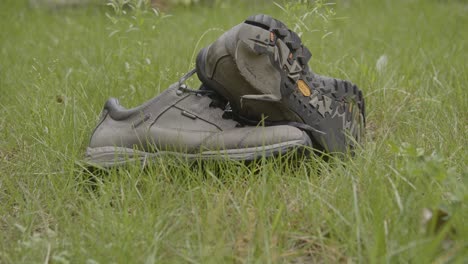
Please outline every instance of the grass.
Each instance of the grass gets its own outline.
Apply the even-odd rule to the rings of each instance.
[[[116,15],[111,9],[92,7],[86,8],[30,9],[25,2],[12,0],[0,3],[0,259],[0,263],[178,263],[182,262],[203,263],[237,262],[258,263],[348,262],[379,263],[465,263],[468,259],[468,190],[468,115],[467,70],[468,6],[464,1],[421,0],[407,1],[339,1],[333,7],[337,14],[326,17],[310,16],[302,23],[296,18],[308,11],[301,6],[281,4],[287,12],[268,2],[221,2],[211,7],[176,8],[168,11],[171,16],[141,12]],[[296,27],[313,54],[310,66],[318,73],[351,80],[361,87],[366,96],[368,128],[365,144],[352,160],[325,162],[314,158],[296,163],[283,159],[265,160],[249,165],[232,162],[200,164],[189,164],[168,158],[159,160],[145,171],[136,166],[106,174],[89,175],[78,166],[105,100],[111,96],[118,97],[123,105],[133,107],[156,95],[193,66],[195,53],[222,33],[249,15],[260,12],[270,14]],[[450,214],[442,229],[436,229],[436,220],[422,225],[421,220],[425,208],[435,212],[441,207]]]

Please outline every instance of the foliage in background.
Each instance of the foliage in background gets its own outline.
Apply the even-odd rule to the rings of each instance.
[[[175,6],[179,5],[186,6],[190,6],[198,4],[209,5],[217,5],[226,2],[230,0],[29,0],[30,6],[35,7],[49,7],[53,8],[64,7],[83,6],[92,5],[104,5],[110,3],[113,5],[122,6],[128,5],[144,7],[142,6],[150,6],[160,8],[164,8],[170,6]]]
[[[273,3],[286,13],[286,18],[284,22],[300,36],[301,36],[305,33],[310,33],[320,31],[319,33],[323,35],[322,39],[333,32],[328,32],[327,25],[329,20],[334,19],[336,14],[333,7],[335,4],[325,0],[294,0],[290,1],[285,1],[281,4],[277,2]]]
[[[147,0],[108,0],[107,6],[111,7],[113,12],[106,12],[106,15],[111,22],[111,26],[108,27],[109,32],[109,38],[117,34],[124,34],[134,31],[155,32],[152,34],[156,34],[159,25],[162,19],[166,18],[169,16],[159,11],[157,8],[151,6],[151,2]]]

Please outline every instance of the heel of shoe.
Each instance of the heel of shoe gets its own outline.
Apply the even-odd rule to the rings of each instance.
[[[325,135],[311,133],[318,146],[321,146],[322,150],[332,153],[345,153],[354,147],[356,143],[360,142],[365,129],[364,99],[361,92],[357,86],[348,81],[316,75],[310,75],[305,78],[311,80],[306,83],[311,89],[311,94],[308,96],[296,90],[287,97],[285,101],[289,109],[301,117],[304,123],[326,133]]]
[[[91,145],[93,144],[93,140],[95,137],[97,131],[104,121],[108,115],[108,111],[105,106],[104,108],[100,114],[99,119],[96,126],[92,132],[90,137],[89,140],[89,145]]]
[[[198,77],[201,82],[209,86],[211,86],[207,83],[211,82],[208,77],[206,73],[206,59],[208,47],[205,47],[199,52],[196,58],[196,72]]]

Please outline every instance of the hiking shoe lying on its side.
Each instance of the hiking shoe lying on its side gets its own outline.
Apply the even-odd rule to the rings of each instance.
[[[119,105],[116,99],[109,99],[104,106],[99,123],[93,132],[86,153],[88,163],[106,167],[121,165],[137,160],[145,164],[148,159],[154,158],[160,155],[169,154],[189,159],[213,159],[226,158],[236,160],[253,160],[263,156],[270,156],[287,152],[299,148],[305,148],[312,145],[307,134],[295,127],[285,125],[268,127],[242,126],[234,120],[226,118],[225,111],[221,108],[227,102],[213,91],[209,90],[189,90],[183,82],[196,71],[192,71],[159,95],[138,107],[128,110]]]
[[[265,15],[255,15],[226,32],[211,45],[201,50],[197,57],[196,66],[197,73],[200,79],[205,85],[219,93],[229,101],[234,112],[242,119],[258,121],[264,119],[273,124],[277,121],[289,121],[289,123],[309,132],[314,143],[314,147],[329,152],[345,152],[361,139],[365,125],[365,110],[363,94],[355,85],[346,81],[314,74],[309,68],[308,63],[311,57],[311,53],[302,43],[298,35],[286,27],[282,22]]]

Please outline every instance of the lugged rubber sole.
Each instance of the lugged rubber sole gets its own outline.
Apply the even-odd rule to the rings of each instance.
[[[276,45],[281,49],[278,39],[287,46],[290,52],[287,58],[287,63],[279,61],[277,54],[269,53],[271,62],[277,61],[275,66],[281,71],[281,93],[283,103],[287,105],[289,109],[302,119],[304,123],[320,131],[325,132],[325,135],[317,132],[311,132],[314,141],[320,145],[323,149],[329,152],[345,152],[357,142],[361,140],[365,126],[365,107],[363,95],[357,86],[348,81],[316,75],[308,68],[308,62],[311,57],[310,51],[303,45],[299,36],[285,26],[282,22],[265,15],[257,15],[248,18],[244,23],[261,28],[270,32],[270,39],[256,41],[264,44],[253,47],[256,52],[267,52],[263,45]]]
[[[143,167],[160,157],[167,156],[177,157],[188,160],[223,160],[252,161],[264,157],[269,157],[281,155],[295,150],[298,151],[301,149],[305,151],[312,145],[307,137],[303,139],[279,143],[270,145],[248,148],[234,149],[230,149],[215,151],[211,150],[198,153],[189,153],[170,151],[161,151],[153,153],[122,147],[108,147],[87,148],[84,163],[92,167],[98,167],[107,168],[123,166],[140,163]]]

